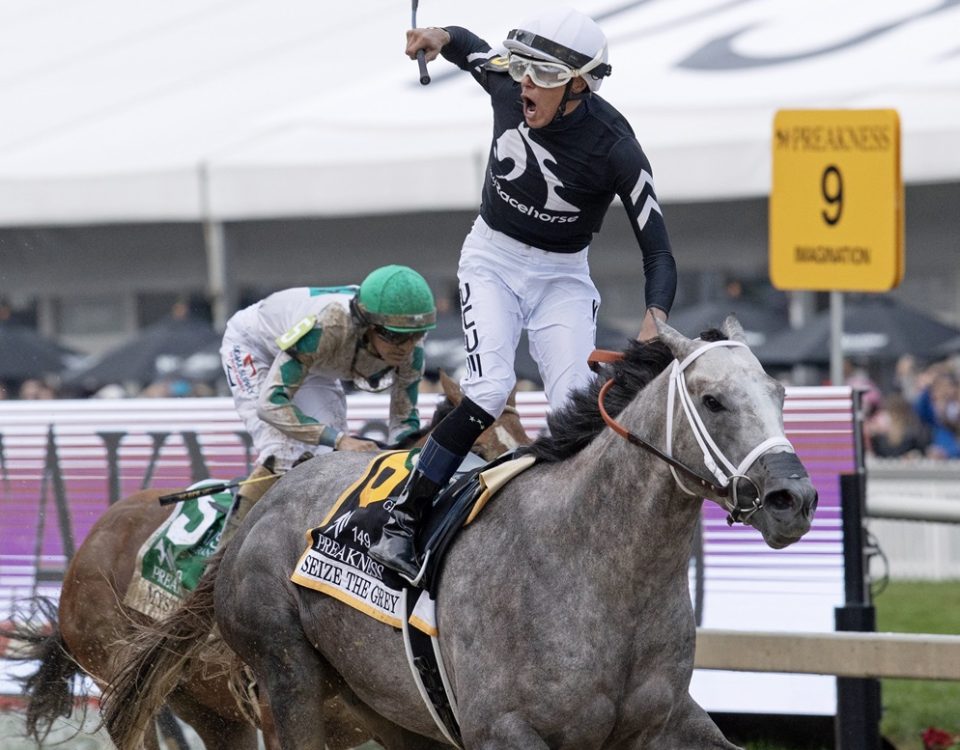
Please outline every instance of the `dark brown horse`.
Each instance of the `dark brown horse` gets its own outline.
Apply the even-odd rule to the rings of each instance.
[[[113,678],[119,642],[128,638],[146,617],[122,605],[141,546],[170,515],[170,507],[160,505],[157,498],[174,490],[148,488],[116,503],[95,523],[66,570],[58,608],[51,600],[37,601],[38,617],[24,617],[0,634],[20,643],[15,658],[41,661],[37,672],[24,680],[27,699],[27,730],[40,743],[56,717],[70,714],[76,701],[73,676],[86,672],[103,690]],[[187,669],[167,701],[170,708],[197,732],[208,750],[257,750],[257,731],[231,691],[226,669]],[[474,450],[488,460],[529,440],[511,400],[503,416],[479,438]],[[342,704],[328,707],[325,731],[330,750],[344,750],[362,743],[371,736]],[[440,374],[446,399],[437,406],[434,422],[463,398],[457,383]],[[266,706],[259,706],[266,744],[271,749],[278,747],[270,730],[270,713]],[[145,741],[147,750],[157,750],[156,731],[149,731]]]

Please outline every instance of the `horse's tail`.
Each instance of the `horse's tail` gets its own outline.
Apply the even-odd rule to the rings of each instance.
[[[26,701],[26,724],[27,736],[34,738],[39,746],[43,745],[57,718],[70,716],[78,701],[86,712],[89,689],[78,683],[74,691],[75,676],[84,672],[70,654],[62,638],[58,621],[58,604],[48,597],[35,597],[19,604],[8,621],[0,625],[0,657],[7,660],[22,661],[36,661],[40,663],[35,673],[19,678]]]
[[[223,553],[222,549],[211,558],[196,588],[175,611],[163,619],[138,627],[138,632],[126,645],[127,651],[121,657],[117,674],[104,693],[101,703],[103,722],[115,744],[122,750],[141,747],[144,736],[154,716],[160,712],[168,696],[178,685],[189,662],[203,650],[215,623],[214,596],[215,583]]]

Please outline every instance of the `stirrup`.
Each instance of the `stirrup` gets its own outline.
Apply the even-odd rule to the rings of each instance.
[[[410,578],[400,571],[395,571],[399,576],[410,584],[415,587],[420,588],[425,574],[430,557],[432,551],[428,550],[424,555],[417,574],[413,579]]]

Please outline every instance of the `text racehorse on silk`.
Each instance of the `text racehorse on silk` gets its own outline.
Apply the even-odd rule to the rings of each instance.
[[[696,632],[688,587],[688,554],[703,497],[722,505],[737,519],[756,528],[770,546],[778,549],[800,539],[810,526],[818,497],[782,430],[783,388],[766,374],[744,343],[739,323],[729,318],[724,327],[725,341],[690,340],[663,324],[658,343],[632,345],[593,385],[550,419],[550,434],[528,448],[538,462],[508,483],[455,541],[445,563],[435,602],[439,649],[453,695],[463,746],[479,750],[526,748],[673,750],[734,748],[689,695]],[[335,691],[364,715],[373,732],[389,750],[447,746],[415,686],[398,631],[326,595],[294,585],[289,579],[303,548],[305,529],[316,525],[366,466],[367,457],[334,454],[329,460],[306,462],[271,489],[276,501],[259,505],[218,563],[214,597],[216,621],[225,640],[251,666],[272,707],[280,744],[293,750],[321,750],[322,698]]]

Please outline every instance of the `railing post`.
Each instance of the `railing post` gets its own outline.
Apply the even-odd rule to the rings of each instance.
[[[861,473],[841,475],[840,480],[844,554],[845,606],[834,609],[836,631],[873,632],[876,628],[875,610],[870,601],[864,541],[865,475]],[[876,679],[837,678],[836,750],[881,750],[881,739],[879,726],[881,709],[880,681]]]

